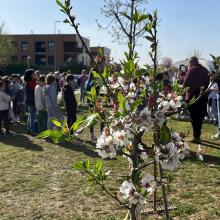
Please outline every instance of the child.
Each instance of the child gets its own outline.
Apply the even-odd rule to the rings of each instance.
[[[39,134],[47,129],[47,114],[46,107],[45,98],[43,94],[43,90],[45,85],[45,76],[43,76],[41,75],[38,80],[38,83],[36,87],[35,88],[35,101],[37,113],[38,129]]]
[[[4,125],[6,130],[6,134],[10,134],[9,129],[9,104],[11,101],[11,100],[10,96],[5,93],[5,91],[6,87],[4,82],[2,81],[0,81],[0,135],[4,134],[3,133],[1,128],[2,124],[3,121],[4,123]]]
[[[64,100],[67,113],[67,119],[68,127],[71,128],[71,127],[76,120],[76,112],[77,104],[73,89],[75,84],[74,76],[72,74],[68,74],[66,77],[66,81],[67,83],[64,87]]]
[[[44,92],[46,104],[47,114],[48,112],[47,128],[50,129],[54,129],[54,127],[55,127],[51,121],[51,118],[55,118],[60,121],[64,120],[63,119],[63,115],[60,112],[58,108],[57,99],[57,85],[55,76],[52,74],[48,74],[46,77],[45,82],[46,80],[46,84]]]

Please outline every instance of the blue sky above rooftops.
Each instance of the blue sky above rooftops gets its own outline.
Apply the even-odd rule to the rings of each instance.
[[[220,55],[220,0],[149,0],[149,4],[145,7],[151,11],[157,8],[161,21],[159,30],[160,44],[160,57],[170,56],[174,61],[184,59],[191,54],[189,53],[195,49],[201,49],[203,58],[209,58],[209,54]],[[10,34],[30,34],[32,30],[34,34],[54,34],[54,21],[59,20],[64,20],[65,16],[59,10],[54,0],[0,0],[1,5],[0,10],[0,20],[4,21]],[[107,21],[100,12],[100,8],[104,2],[103,0],[72,0],[72,4],[77,18],[80,23],[80,28],[83,36],[89,38],[92,46],[103,46],[110,47],[112,51],[112,56],[117,60],[123,56],[123,52],[126,46],[120,45],[113,43],[109,34],[105,31],[99,31],[95,21],[97,19],[105,24]],[[141,42],[141,44],[137,49],[141,58],[142,63],[149,60],[147,53],[147,45]],[[57,29],[62,33],[73,33],[72,28],[63,23],[57,23]]]

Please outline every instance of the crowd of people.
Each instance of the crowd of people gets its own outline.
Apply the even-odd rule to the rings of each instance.
[[[24,76],[17,74],[13,74],[9,76],[0,77],[0,135],[3,135],[2,123],[5,128],[5,134],[10,135],[10,123],[15,123],[25,119],[27,114],[27,133],[34,136],[47,129],[54,129],[54,125],[51,121],[52,118],[62,121],[66,117],[68,125],[70,128],[77,119],[76,109],[77,111],[77,103],[74,92],[78,87],[80,92],[80,103],[84,104],[86,93],[91,89],[93,82],[92,74],[87,75],[86,70],[83,70],[77,81],[74,76],[70,71],[61,74],[57,72],[45,75],[38,71],[31,69],[25,71]],[[167,71],[157,75],[156,80],[163,82],[164,87],[164,91],[168,93],[172,91],[172,85],[177,82],[181,86],[189,88],[187,92],[183,96],[185,101],[189,103],[192,98],[198,98],[197,102],[189,106],[188,110],[184,110],[178,117],[187,117],[191,119],[193,130],[194,142],[199,143],[201,142],[200,138],[202,125],[205,116],[214,125],[218,125],[218,118],[217,103],[219,92],[219,82],[213,81],[209,73],[204,67],[200,65],[196,57],[192,57],[189,61],[189,67],[181,66],[178,72],[174,73]],[[57,99],[59,93],[65,106],[66,116],[60,110]],[[90,129],[91,139],[95,139],[93,126]],[[201,96],[201,87],[205,90],[210,90]]]
[[[10,135],[10,124],[19,122],[25,119],[27,114],[27,133],[34,136],[47,129],[54,129],[54,125],[51,121],[52,118],[62,121],[64,116],[58,105],[58,94],[60,94],[63,101],[64,101],[68,126],[71,127],[76,120],[76,112],[77,104],[74,92],[78,86],[80,89],[80,102],[84,104],[85,98],[85,84],[88,78],[84,69],[81,75],[76,82],[74,75],[69,72],[61,74],[57,72],[44,75],[39,71],[35,71],[32,69],[25,70],[24,76],[17,74],[13,74],[9,76],[0,77],[0,135],[7,134],[5,135]],[[2,127],[3,123],[5,128],[5,134],[3,131]]]

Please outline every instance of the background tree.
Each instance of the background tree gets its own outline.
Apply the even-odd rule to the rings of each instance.
[[[114,40],[116,40],[119,42],[124,42],[125,40],[129,47],[129,51],[128,56],[131,60],[135,55],[135,48],[137,44],[139,37],[143,36],[144,31],[146,26],[146,19],[147,15],[146,15],[144,7],[146,6],[147,2],[146,0],[133,0],[129,1],[121,0],[104,0],[104,6],[100,9],[103,15],[111,21],[106,28],[107,29],[112,28],[111,34]],[[102,25],[98,24],[100,28],[104,28]],[[127,41],[128,38],[128,42]]]
[[[4,22],[1,22],[0,25],[0,67],[4,66],[5,65],[10,62],[11,58],[11,56],[13,53],[13,49],[12,40],[10,36],[9,36],[5,26]]]
[[[162,60],[162,64],[164,68],[168,69],[172,66],[173,62],[173,60],[172,59],[168,57],[164,57]]]

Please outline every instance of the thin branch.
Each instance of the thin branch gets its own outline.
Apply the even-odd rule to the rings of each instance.
[[[154,164],[154,161],[152,161],[148,162],[148,163],[143,165],[138,168],[138,170],[140,170],[145,168],[152,164]]]

